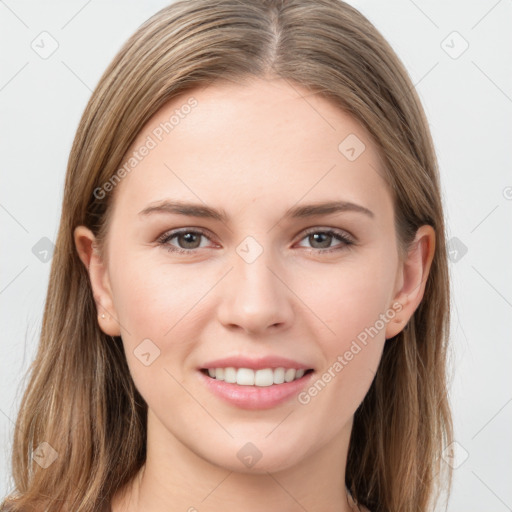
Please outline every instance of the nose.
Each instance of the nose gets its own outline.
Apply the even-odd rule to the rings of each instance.
[[[270,256],[270,251],[264,251],[255,261],[249,262],[245,260],[236,253],[233,259],[233,269],[223,281],[223,286],[221,290],[222,297],[218,309],[218,318],[221,324],[230,329],[239,329],[251,334],[273,333],[278,329],[284,329],[292,325],[294,313],[292,303],[294,295],[287,285],[285,272],[275,259]]]

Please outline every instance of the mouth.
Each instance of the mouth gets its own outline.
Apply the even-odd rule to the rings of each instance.
[[[315,374],[314,369],[308,368],[265,367],[261,364],[260,368],[253,368],[229,366],[225,367],[219,366],[207,368],[199,368],[197,373],[202,383],[214,396],[236,408],[250,410],[259,410],[270,409],[288,403],[310,384]]]
[[[200,369],[201,373],[213,380],[218,381],[222,381],[229,384],[235,384],[240,386],[267,387],[277,386],[296,381],[301,379],[313,372],[313,369],[301,369],[279,367],[277,368],[262,368],[258,369],[227,367],[219,367],[215,368],[204,368]]]

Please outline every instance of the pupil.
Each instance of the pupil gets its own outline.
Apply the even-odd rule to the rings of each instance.
[[[329,245],[331,235],[329,235],[325,233],[316,233],[312,235],[312,236],[315,241],[315,242],[319,242],[321,245],[323,242],[322,248],[324,248],[329,247],[330,243]],[[327,243],[324,242],[328,241],[327,242]]]
[[[196,235],[192,233],[187,233],[181,236],[185,239],[185,245],[194,243],[194,238],[196,238]]]

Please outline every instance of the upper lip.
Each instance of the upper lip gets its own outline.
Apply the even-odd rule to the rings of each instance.
[[[225,368],[229,367],[254,369],[275,368],[282,367],[286,369],[312,369],[312,367],[306,364],[301,363],[291,359],[277,356],[267,356],[255,358],[240,356],[231,356],[206,362],[200,369]]]

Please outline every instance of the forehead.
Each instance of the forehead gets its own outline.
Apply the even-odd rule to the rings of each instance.
[[[200,201],[229,210],[229,205],[238,210],[257,201],[267,211],[279,208],[284,210],[307,196],[307,202],[336,198],[356,202],[372,209],[392,208],[377,150],[368,133],[357,121],[329,101],[299,86],[280,79],[274,80],[253,79],[240,84],[216,83],[177,96],[161,108],[138,134],[123,163],[127,172],[116,190],[115,209],[129,207],[141,209],[150,202],[169,198]]]

